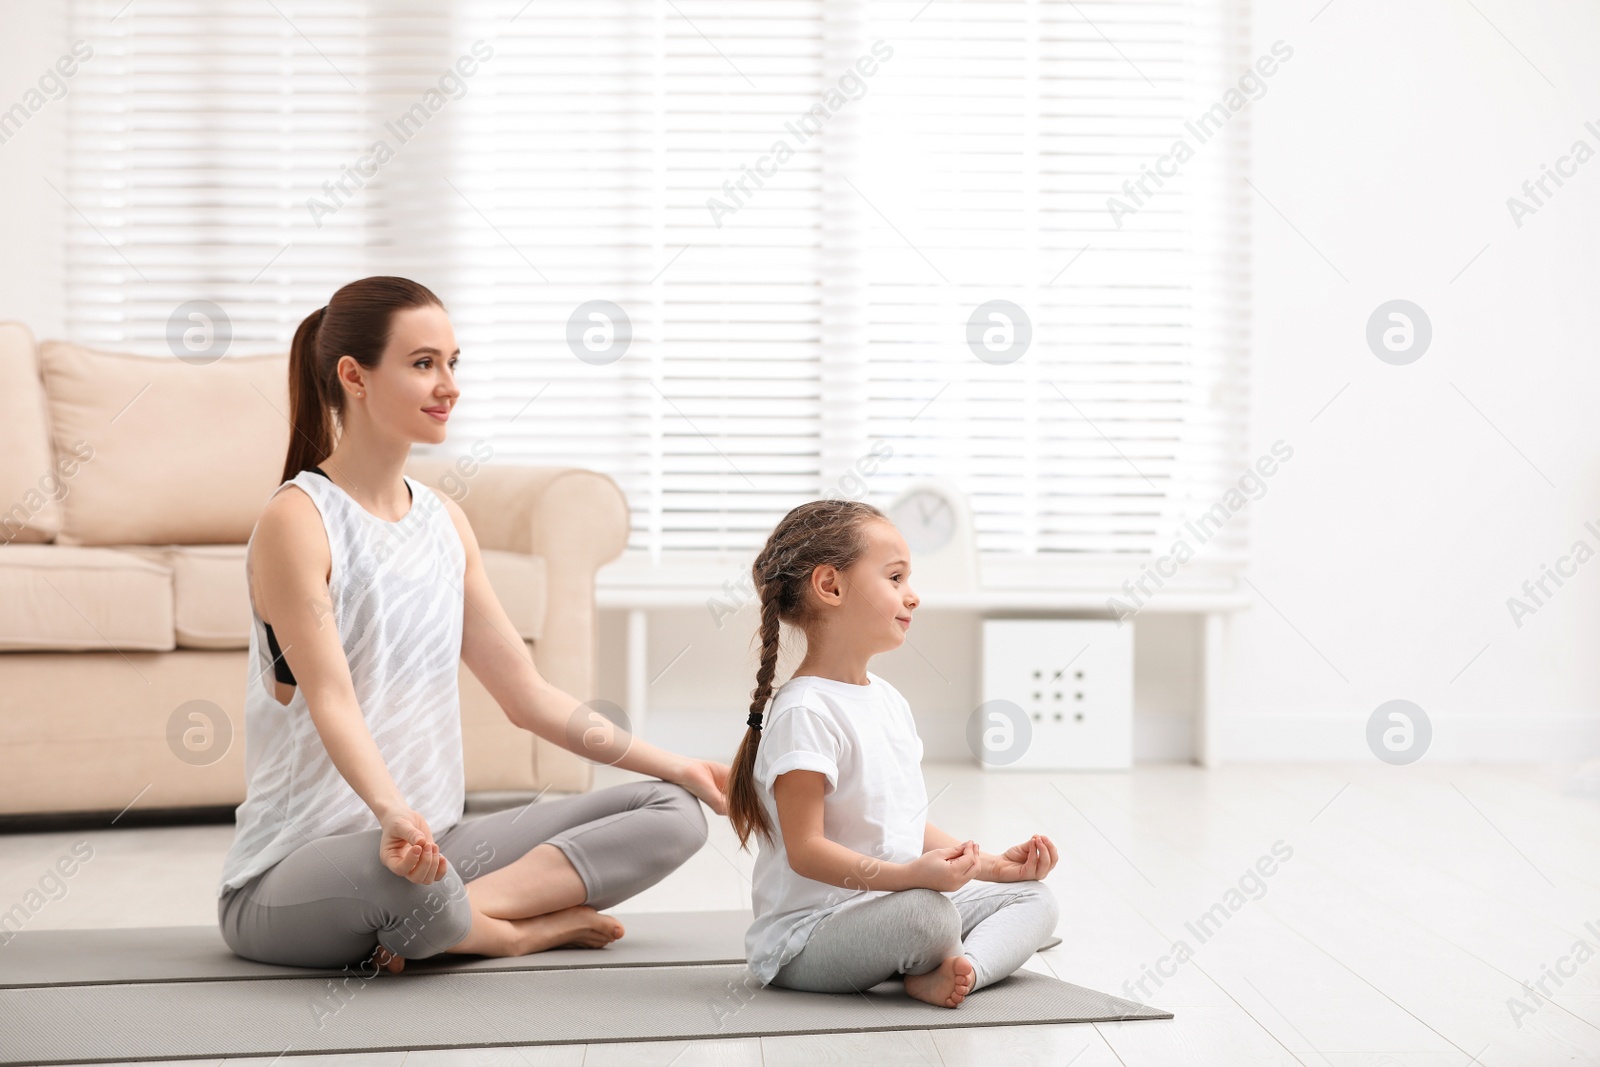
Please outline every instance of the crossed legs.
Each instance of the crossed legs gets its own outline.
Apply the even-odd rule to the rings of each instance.
[[[384,868],[377,856],[378,830],[363,831],[311,841],[243,886],[219,899],[219,922],[229,947],[244,958],[301,966],[337,966],[367,957],[398,970],[401,958],[426,958],[446,951],[498,956],[523,954],[569,943],[602,945],[622,935],[621,923],[598,913],[657,883],[703,845],[707,826],[697,798],[679,786],[650,779],[465,819],[438,835],[440,852],[450,864],[443,880],[419,887]]]
[[[1012,974],[1051,936],[1060,914],[1055,897],[1041,881],[1004,883],[971,882],[951,894],[915,888],[851,903],[825,916],[811,932],[802,950],[777,971],[772,983],[787,988],[823,992],[860,992],[899,974],[908,994],[947,1007],[956,1007],[967,994]]]

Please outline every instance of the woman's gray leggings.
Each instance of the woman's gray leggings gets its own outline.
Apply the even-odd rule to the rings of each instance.
[[[778,970],[771,984],[799,990],[842,993],[862,992],[899,974],[920,975],[937,968],[946,958],[962,954],[974,965],[975,977],[970,992],[1012,974],[1054,934],[1059,909],[1053,893],[1040,881],[994,883],[974,881],[948,894],[925,888],[900,891],[845,906],[825,916],[814,928],[800,953]]]
[[[312,839],[268,869],[219,898],[218,913],[223,939],[237,955],[262,962],[307,967],[337,967],[363,962],[380,945],[398,956],[416,960],[440,954],[466,937],[471,927],[471,905],[464,884],[512,863],[542,843],[561,849],[586,886],[586,904],[599,910],[610,907],[657,883],[701,848],[708,831],[698,798],[680,786],[652,779],[526,805],[461,820],[434,838],[449,866],[443,879],[421,886],[385,868],[377,853],[382,830],[375,829]]]

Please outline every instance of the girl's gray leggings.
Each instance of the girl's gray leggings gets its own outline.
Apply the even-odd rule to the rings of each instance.
[[[408,960],[441,954],[469,934],[472,908],[464,884],[512,863],[542,843],[561,849],[587,888],[585,903],[597,909],[608,908],[655,884],[701,848],[708,831],[698,798],[680,786],[650,779],[463,819],[434,838],[449,866],[444,878],[424,887],[390,871],[378,857],[380,830],[375,829],[312,839],[268,869],[219,898],[218,911],[222,937],[237,955],[262,962],[307,967],[337,967],[357,964],[370,957],[378,945]]]
[[[949,894],[923,888],[900,891],[845,906],[823,918],[811,932],[802,951],[777,971],[772,983],[787,988],[818,992],[862,992],[899,974],[919,975],[935,969],[948,957],[963,955],[974,965],[975,977],[970,992],[1012,974],[1052,936],[1058,919],[1058,905],[1052,892],[1040,881],[994,883],[974,881]]]

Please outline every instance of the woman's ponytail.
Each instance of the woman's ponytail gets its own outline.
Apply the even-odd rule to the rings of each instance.
[[[289,390],[291,435],[282,480],[287,481],[322,461],[332,450],[332,434],[328,409],[322,388],[322,373],[317,351],[319,329],[327,310],[325,306],[309,314],[298,327],[292,341],[289,360]]]

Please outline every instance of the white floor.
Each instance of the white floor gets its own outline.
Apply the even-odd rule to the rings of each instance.
[[[986,774],[970,766],[927,765],[932,821],[995,852],[1037,831],[1051,835],[1062,855],[1049,881],[1062,903],[1061,946],[1033,958],[1028,967],[1121,996],[1182,939],[1193,957],[1146,981],[1143,999],[1176,1013],[1174,1020],[848,1035],[282,1058],[279,1067],[484,1065],[737,1064],[1050,1064],[1054,1065],[1299,1064],[1341,1067],[1600,1064],[1600,798],[1565,793],[1563,769],[1422,763],[1400,769],[1375,762],[1349,765],[1142,766],[1128,774]],[[214,923],[215,884],[231,825],[7,836],[0,873],[0,907],[17,901],[76,840],[88,839],[95,855],[33,919],[29,929]],[[708,847],[665,881],[615,912],[748,907],[751,857],[737,852],[726,820],[714,818]],[[1229,917],[1203,939],[1186,926],[1220,903]],[[1249,875],[1276,844],[1291,856],[1255,882]],[[1551,997],[1531,996],[1522,983],[1542,980]],[[628,777],[605,769],[600,785]],[[1529,1010],[1513,1018],[1514,997]],[[271,1059],[226,1060],[265,1066]]]

